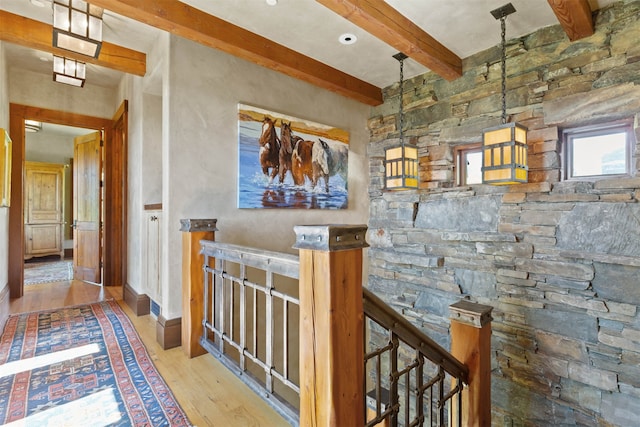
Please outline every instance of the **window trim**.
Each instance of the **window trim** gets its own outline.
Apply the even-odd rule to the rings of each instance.
[[[482,143],[474,143],[470,144],[459,145],[454,147],[454,152],[455,186],[463,186],[478,185],[482,183],[474,184],[466,184],[466,168],[463,167],[463,158],[466,158],[467,153],[476,153],[474,152],[482,153]]]
[[[563,181],[594,181],[608,179],[625,178],[635,176],[635,171],[633,167],[633,155],[635,144],[635,140],[632,123],[630,119],[602,124],[592,125],[566,129],[562,131],[562,136],[561,163],[562,172],[561,176]],[[584,176],[572,176],[571,172],[573,168],[573,146],[572,142],[574,138],[580,138],[596,136],[624,132],[626,135],[625,156],[626,160],[625,165],[626,172],[619,174],[586,175]]]

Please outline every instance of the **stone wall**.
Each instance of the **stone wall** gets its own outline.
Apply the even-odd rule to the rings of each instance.
[[[421,189],[417,191],[384,192],[384,148],[398,143],[398,84],[385,89],[385,104],[372,110],[370,121],[370,160],[369,287],[431,336],[448,348],[448,305],[463,298],[494,306],[492,352],[493,425],[506,426],[554,425],[638,425],[640,410],[640,209],[639,149],[634,150],[634,177],[584,182],[561,180],[561,131],[566,128],[623,119],[632,120],[637,140],[640,136],[640,1],[624,1],[597,12],[595,35],[572,43],[557,25],[507,43],[507,115],[528,127],[529,184],[501,187],[486,186],[455,187],[454,146],[480,142],[483,129],[500,123],[500,54],[498,46],[464,60],[464,76],[450,83],[430,73],[406,81],[403,96],[407,136],[420,150]]]

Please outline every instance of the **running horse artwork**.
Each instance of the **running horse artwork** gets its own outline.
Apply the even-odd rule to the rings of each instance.
[[[265,116],[263,120],[262,131],[259,141],[260,148],[259,153],[260,166],[264,175],[269,176],[271,183],[279,171],[280,164],[279,155],[281,142],[277,135],[274,121],[270,118]],[[271,173],[269,173],[269,169],[271,169]]]
[[[238,208],[269,209],[347,209],[349,197],[347,186],[348,180],[347,170],[349,149],[349,133],[341,128],[304,119],[250,105],[238,104],[238,167],[237,194]]]

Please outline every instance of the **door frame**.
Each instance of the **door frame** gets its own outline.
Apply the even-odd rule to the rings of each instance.
[[[23,174],[25,151],[25,120],[30,119],[44,122],[104,131],[104,158],[103,173],[104,177],[103,220],[105,224],[103,231],[103,284],[109,286],[122,286],[126,264],[126,253],[122,250],[126,245],[126,230],[123,226],[126,222],[126,192],[124,188],[126,181],[126,163],[120,159],[126,158],[126,127],[123,144],[112,144],[114,120],[11,103],[10,108],[10,136],[12,140],[12,183],[9,217],[8,280],[11,299],[22,297],[24,292],[24,229],[23,206]],[[128,109],[125,101],[118,111],[124,110],[125,116]],[[114,257],[121,257],[115,264]]]

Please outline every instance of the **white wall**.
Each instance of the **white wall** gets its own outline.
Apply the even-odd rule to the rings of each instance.
[[[8,217],[9,209],[4,207],[0,207],[0,294],[8,285]],[[4,43],[0,40],[0,127],[8,131],[9,123],[8,73],[7,64],[5,57]]]
[[[162,106],[163,108],[162,96],[149,93],[143,93],[143,132],[144,136],[143,151],[144,159],[141,165],[142,181],[142,198],[143,204],[149,204],[160,203],[162,200],[162,133],[163,119]]]
[[[67,164],[74,155],[74,141],[73,136],[66,135],[49,132],[25,132],[25,160],[54,163]]]
[[[169,319],[181,316],[181,269],[179,220],[183,218],[217,218],[219,230],[215,240],[286,252],[296,252],[290,248],[295,240],[294,225],[329,223],[367,223],[369,203],[368,192],[369,173],[366,152],[368,139],[367,122],[369,107],[330,92],[204,46],[172,36],[170,50],[168,79],[165,83],[164,103],[168,106],[163,134],[163,190],[164,222],[162,236],[164,253],[163,314]],[[349,210],[267,210],[237,209],[238,136],[237,103],[245,103],[278,112],[343,128],[350,131],[349,175]]]
[[[150,179],[150,174],[161,162],[161,131],[163,124],[161,120],[163,106],[154,105],[154,101],[162,102],[162,83],[165,73],[165,61],[169,38],[168,33],[162,33],[147,56],[147,74],[143,77],[126,75],[122,80],[118,89],[115,106],[119,105],[125,99],[129,101],[128,158],[128,193],[127,197],[128,209],[128,239],[127,246],[128,262],[127,284],[140,295],[147,292],[143,284],[142,263],[145,258],[143,244],[145,236],[146,224],[143,220],[143,209],[145,204],[158,203],[162,202],[161,187],[161,172],[156,171],[159,175]]]

